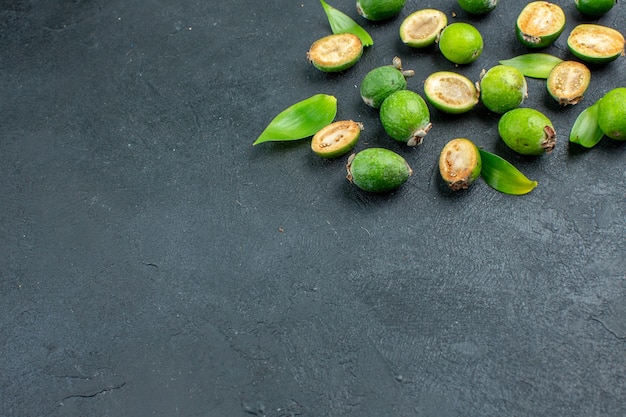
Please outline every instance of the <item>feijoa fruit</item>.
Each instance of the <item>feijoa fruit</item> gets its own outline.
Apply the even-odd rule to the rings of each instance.
[[[458,64],[468,64],[474,62],[482,53],[484,44],[482,36],[478,30],[472,24],[461,22],[457,22],[447,25],[441,32],[438,39],[439,49],[444,57],[453,63]]]
[[[498,125],[498,130],[499,134],[507,146],[518,153],[525,155],[540,155],[546,152],[551,152],[555,146],[556,142],[556,134],[552,122],[543,114],[535,109],[527,108],[516,108],[505,113],[500,119]]]
[[[524,75],[517,69],[511,66],[505,65],[497,65],[483,73],[480,80],[477,84],[480,91],[480,100],[486,108],[496,113],[502,114],[521,105],[528,94],[527,82]]]
[[[594,24],[579,24],[571,31],[567,41],[568,47],[574,56],[585,62],[595,64],[606,64],[615,60],[621,55],[624,55],[625,41],[624,36],[615,29],[600,25]]]
[[[395,57],[393,61],[393,65],[389,65],[375,68],[367,73],[362,82],[360,88],[360,95],[365,104],[374,108],[380,108],[384,100],[391,94],[397,91],[406,89],[407,85],[406,78],[412,76],[415,72],[408,70],[403,70],[400,58]]]
[[[378,21],[388,19],[395,16],[400,13],[406,2],[406,0],[357,0],[356,3],[357,12],[367,20]]]
[[[441,177],[450,188],[455,191],[468,188],[480,175],[482,165],[480,152],[477,146],[471,140],[464,138],[457,138],[448,142],[441,151],[439,159],[439,169]]]
[[[545,1],[535,1],[527,4],[520,13],[516,21],[516,33],[518,38],[521,43],[529,47],[536,48],[540,48],[548,46],[554,42],[564,30],[566,18],[562,8],[556,4]]]
[[[350,120],[344,120],[335,122],[323,128],[314,135],[311,142],[312,151],[319,156],[325,158],[334,158],[345,154],[354,148],[359,138],[363,127],[362,123],[357,122]]]
[[[398,154],[390,150],[382,148],[368,148],[350,156],[346,165],[347,173],[347,179],[361,189],[370,192],[389,192],[395,190],[407,181],[412,174],[412,169],[404,158]]]
[[[445,28],[448,22],[447,17],[442,11],[435,9],[424,9],[413,12],[405,18],[400,26],[399,33],[401,39],[404,44],[410,47],[419,48],[423,48],[434,44],[441,31]]]
[[[591,72],[586,65],[577,61],[564,61],[553,68],[547,79],[547,89],[550,95],[561,105],[577,104],[583,97],[589,85],[591,78]]]
[[[440,71],[432,74],[427,77],[424,83],[424,93],[427,100],[436,108],[446,113],[458,114],[466,112],[472,109],[479,102],[479,93],[474,83],[466,77],[458,73],[447,71]]]
[[[616,4],[616,0],[575,0],[575,5],[578,11],[583,14],[587,16],[594,17],[599,17],[605,14],[613,8]]]
[[[498,0],[457,0],[460,7],[465,11],[471,14],[478,15],[484,15],[492,11],[498,5]]]
[[[419,145],[433,125],[430,122],[430,113],[427,105],[423,98],[418,94],[409,90],[401,90],[391,94],[390,96],[386,98],[381,106],[379,116],[383,127],[387,134],[394,139],[400,142],[404,142],[409,146]]]
[[[626,140],[626,87],[620,87],[609,91],[599,100],[598,117],[598,125],[607,137],[618,140]]]
[[[337,72],[345,70],[355,65],[361,57],[363,52],[363,45],[359,37],[350,33],[343,33],[329,35],[314,42],[307,53],[307,58],[315,67],[324,72]]]

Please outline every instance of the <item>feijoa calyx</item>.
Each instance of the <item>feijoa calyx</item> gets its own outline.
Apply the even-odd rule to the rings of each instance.
[[[604,95],[599,101],[598,114],[598,125],[607,137],[617,140],[626,140],[626,87],[620,87],[611,90]]]
[[[457,138],[448,142],[441,151],[439,159],[439,168],[440,174],[445,183],[454,191],[468,188],[480,175],[482,165],[480,152],[477,146],[471,140],[464,138]]]
[[[401,90],[393,93],[385,99],[380,109],[379,117],[384,129],[389,136],[398,141],[406,143],[409,146],[419,145],[432,127],[430,120],[430,113],[427,105],[423,98],[418,94],[410,90]]]
[[[405,18],[400,26],[399,33],[401,39],[404,44],[410,47],[417,48],[423,48],[434,44],[439,34],[446,26],[448,22],[447,17],[442,11],[435,9],[424,9],[413,12]]]
[[[466,112],[472,109],[479,101],[479,93],[474,83],[466,77],[458,73],[447,71],[438,71],[428,76],[424,82],[424,93],[427,100],[436,108],[446,113],[457,114]]]
[[[386,97],[397,91],[406,89],[407,85],[406,78],[413,76],[414,72],[410,70],[403,70],[400,57],[395,57],[392,65],[383,66],[375,68],[367,73],[362,82],[360,88],[360,95],[365,104],[371,107],[379,109]]]
[[[359,138],[363,127],[362,123],[349,120],[343,120],[332,123],[323,128],[314,135],[311,141],[311,147],[313,152],[317,155],[324,158],[333,158],[344,155],[354,148]]]
[[[518,38],[521,43],[529,47],[536,48],[540,48],[548,46],[554,42],[561,34],[565,26],[566,18],[562,8],[556,4],[545,1],[535,1],[527,4],[520,13],[516,21],[516,33]]]
[[[363,50],[363,44],[359,37],[350,33],[341,33],[326,36],[314,42],[307,53],[307,58],[315,67],[324,72],[339,72],[350,68],[356,64],[362,56]]]
[[[527,108],[516,108],[505,113],[500,119],[498,123],[498,132],[502,139],[509,148],[521,154],[534,156],[553,151],[556,143],[556,134],[552,122],[543,114],[535,109]]]
[[[346,167],[347,173],[347,179],[361,189],[370,192],[389,192],[398,188],[407,181],[412,174],[412,169],[404,158],[398,154],[390,150],[382,148],[367,148],[349,157]]]
[[[578,24],[570,33],[567,40],[568,47],[574,56],[585,62],[595,64],[606,64],[615,60],[621,55],[624,55],[625,43],[624,36],[618,31],[612,28],[595,24]]]
[[[575,61],[564,61],[553,68],[547,79],[547,89],[550,95],[561,105],[577,104],[583,97],[589,85],[591,77],[591,71],[582,63]]]

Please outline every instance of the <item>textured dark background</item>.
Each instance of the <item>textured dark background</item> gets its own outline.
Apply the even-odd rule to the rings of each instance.
[[[561,108],[547,95],[544,80],[529,79],[530,96],[523,106],[536,108],[552,119],[559,138],[555,151],[535,159],[515,155],[502,144],[497,133],[497,116],[478,105],[471,113],[453,117],[432,110],[433,129],[419,148],[408,148],[386,137],[373,110],[361,103],[357,88],[366,72],[399,56],[416,72],[408,87],[422,94],[422,81],[435,70],[455,70],[476,81],[482,69],[528,51],[514,37],[514,22],[525,1],[504,0],[488,17],[471,18],[453,0],[409,1],[399,18],[373,25],[358,16],[351,0],[330,1],[365,27],[375,40],[354,69],[330,76],[315,70],[304,58],[311,42],[331,32],[321,6],[316,0],[140,1],[1,0],[0,13],[0,416],[439,416],[626,416],[626,280],[625,247],[626,145],[605,138],[590,151],[568,143],[569,130],[580,111],[614,87],[626,85],[626,58],[595,68],[587,97],[577,106]],[[366,124],[357,150],[379,145],[401,153],[415,169],[410,181],[394,194],[373,197],[346,182],[343,159],[323,161],[310,152],[308,141],[251,145],[270,120],[283,109],[318,92],[338,97],[338,119],[350,118]],[[435,162],[444,142],[462,135],[509,160],[540,186],[524,197],[499,194],[480,180],[469,191],[452,194],[441,183]],[[453,21],[472,22],[485,37],[485,52],[474,64],[456,68],[434,48],[412,51],[401,44],[397,31],[404,16],[425,6],[439,8]],[[577,13],[573,1],[557,0],[567,14],[565,33],[545,52],[570,60],[566,37],[577,23],[588,21]],[[599,22],[626,33],[626,5],[621,2]]]

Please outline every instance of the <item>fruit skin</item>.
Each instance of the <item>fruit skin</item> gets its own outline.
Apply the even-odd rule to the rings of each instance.
[[[447,16],[442,11],[435,9],[422,9],[412,13],[406,17],[400,26],[399,33],[401,39],[404,44],[410,47],[417,48],[423,48],[434,44],[441,31],[445,28],[448,23]]]
[[[543,114],[535,109],[527,108],[516,108],[505,113],[500,119],[498,125],[498,131],[501,137],[507,146],[513,150],[521,154],[534,156],[543,154],[545,152],[551,152],[556,143],[556,134],[553,126],[550,120]]]
[[[533,48],[541,48],[546,47],[554,43],[564,30],[566,18],[562,8],[555,4],[544,1],[536,1],[527,4],[520,13],[516,21],[516,34],[519,41],[526,46]],[[551,25],[546,30],[546,24]]]
[[[492,11],[497,5],[499,0],[457,0],[460,7],[465,11],[471,14],[478,15],[484,15]]]
[[[598,125],[607,137],[617,140],[626,140],[626,87],[620,87],[609,91],[599,100],[598,117]]]
[[[311,141],[311,149],[317,155],[323,158],[333,158],[344,155],[355,147],[363,127],[361,123],[350,120],[343,120],[332,123],[323,128],[314,135]]]
[[[578,11],[583,14],[590,17],[599,17],[605,14],[613,8],[616,4],[616,0],[575,0],[575,5]]]
[[[468,64],[473,62],[482,54],[483,46],[483,40],[479,31],[473,26],[467,23],[460,22],[456,22],[445,27],[441,33],[438,41],[440,50],[446,59],[456,64]]]
[[[615,29],[600,25],[594,24],[578,24],[570,33],[567,40],[568,47],[574,56],[585,62],[593,64],[607,64],[624,55],[624,50],[626,42],[623,35]],[[590,42],[591,38],[596,38],[596,43]]]
[[[407,181],[412,174],[412,169],[403,157],[396,153],[390,150],[382,148],[368,148],[350,156],[346,165],[347,175],[347,179],[361,189],[370,192],[389,192],[395,190]]]
[[[393,65],[384,66],[376,68],[367,73],[362,82],[360,88],[360,95],[365,104],[371,107],[378,109],[387,97],[396,91],[403,90],[407,88],[406,78],[413,75],[413,71],[402,71],[400,58],[396,57]]]
[[[473,109],[479,100],[479,94],[477,89],[473,83],[463,75],[454,72],[446,71],[438,71],[428,76],[424,82],[424,93],[429,103],[439,110],[446,113],[455,114],[464,113]]]
[[[430,122],[430,113],[426,103],[422,97],[413,91],[407,90],[400,90],[390,95],[383,103],[380,109],[379,116],[384,129],[389,136],[398,141],[407,143],[408,146],[413,146],[421,144],[423,138],[428,132],[432,126]]]
[[[466,138],[457,138],[448,142],[441,151],[439,159],[439,168],[440,174],[445,183],[454,191],[468,188],[480,175],[482,167],[482,162],[480,152],[478,148],[473,142]]]
[[[520,106],[528,95],[526,77],[517,69],[507,65],[496,65],[485,72],[478,84],[480,92],[480,99],[484,106],[495,113],[502,114]]]
[[[549,94],[562,106],[577,104],[581,100],[589,85],[591,78],[591,71],[582,63],[575,61],[564,61],[553,68],[548,77],[546,83]]]
[[[334,34],[326,36],[314,42],[307,53],[307,59],[319,70],[325,72],[336,72],[343,71],[352,67],[360,60],[363,52],[363,45],[359,37],[350,33],[343,33],[339,34]],[[333,57],[333,54],[338,55]]]
[[[400,13],[406,2],[406,0],[357,0],[356,3],[357,12],[366,19],[373,21],[385,20],[395,16]]]

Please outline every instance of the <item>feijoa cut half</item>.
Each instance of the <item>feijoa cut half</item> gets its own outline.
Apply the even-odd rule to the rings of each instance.
[[[381,106],[379,116],[385,132],[392,138],[400,142],[404,142],[409,146],[413,146],[421,144],[423,139],[432,127],[430,120],[430,113],[427,105],[424,99],[418,94],[410,90],[400,90],[387,97]]]
[[[566,17],[562,8],[556,4],[545,1],[535,1],[527,4],[522,10],[518,16],[516,23],[516,33],[519,40],[522,44],[532,48],[541,48],[546,47],[553,43],[560,35],[564,29],[566,21]]]
[[[618,31],[612,28],[606,26],[594,24],[579,24],[571,31],[567,41],[568,47],[574,56],[585,62],[593,64],[606,64],[615,60],[621,55],[624,55],[625,41],[624,36]]]
[[[402,41],[405,45],[415,48],[424,48],[434,44],[441,31],[447,26],[448,22],[447,17],[443,11],[428,8],[416,11],[407,16],[400,25],[399,34]]]
[[[406,0],[357,0],[356,3],[357,12],[366,19],[372,21],[379,21],[389,19],[400,13],[406,2]]]
[[[467,189],[480,175],[482,165],[480,152],[478,148],[473,142],[466,138],[457,138],[448,142],[441,151],[438,164],[441,177],[448,186],[454,191]]]
[[[393,65],[389,65],[375,68],[367,73],[362,82],[360,88],[360,95],[365,104],[371,107],[378,109],[386,98],[393,93],[397,91],[406,89],[407,85],[406,78],[410,77],[414,75],[414,71],[408,70],[403,70],[401,60],[398,56],[393,59]]]
[[[347,179],[361,189],[365,191],[378,193],[383,192],[389,192],[397,189],[409,179],[413,172],[406,160],[400,155],[390,150],[382,148],[367,148],[349,157],[346,167],[347,173]]]
[[[547,89],[549,93],[560,105],[564,106],[572,104],[577,104],[583,97],[589,85],[591,78],[591,72],[587,66],[577,61],[564,61],[553,68],[547,79]]]
[[[502,139],[509,148],[523,155],[529,155],[534,156],[551,152],[555,146],[556,142],[556,134],[552,122],[542,113],[537,110],[530,108],[516,108],[505,113],[500,119],[498,123],[498,132]]]
[[[353,149],[357,142],[363,129],[362,123],[349,120],[343,120],[332,123],[323,128],[314,135],[311,141],[311,147],[313,152],[317,155],[324,158],[334,158],[344,155]]]
[[[457,114],[466,112],[472,109],[479,101],[479,93],[474,83],[466,77],[460,74],[449,71],[438,71],[428,76],[424,83],[424,94],[429,103],[438,109],[446,113]]]
[[[619,87],[609,91],[599,100],[598,115],[598,125],[607,137],[617,140],[626,140],[626,87]]]
[[[359,37],[351,33],[343,33],[329,35],[314,42],[307,53],[307,58],[315,67],[324,72],[339,72],[350,68],[356,64],[362,56],[363,50],[363,45]]]

